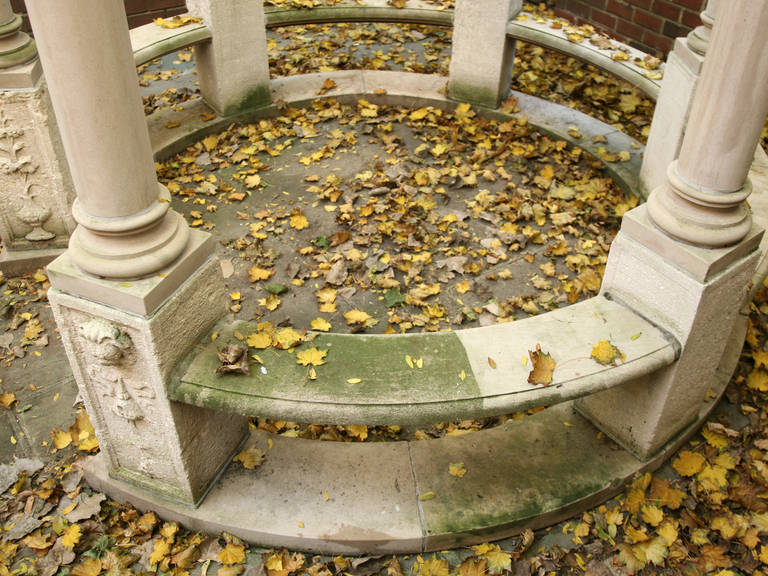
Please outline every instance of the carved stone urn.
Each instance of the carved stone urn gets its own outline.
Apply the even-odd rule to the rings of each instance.
[[[32,184],[26,184],[20,207],[16,213],[17,218],[33,229],[25,235],[26,239],[32,241],[42,241],[49,240],[55,237],[55,234],[44,229],[43,225],[51,215],[51,211],[47,206],[40,204],[35,201],[35,195],[32,191]]]

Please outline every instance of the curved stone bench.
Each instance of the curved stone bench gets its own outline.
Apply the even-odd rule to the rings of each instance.
[[[507,34],[513,38],[560,52],[591,64],[608,73],[632,84],[654,100],[658,95],[660,81],[648,77],[645,70],[633,63],[634,58],[644,59],[646,54],[618,41],[612,41],[616,49],[601,49],[585,40],[579,43],[571,42],[561,27],[553,27],[553,20],[539,20],[522,12],[519,18],[509,22]],[[266,27],[271,28],[283,26],[333,23],[338,22],[384,22],[441,26],[452,26],[453,15],[451,11],[437,9],[432,5],[419,0],[411,0],[407,8],[397,9],[387,4],[386,0],[367,0],[365,5],[353,4],[341,4],[303,9],[275,7],[265,9]],[[142,64],[169,53],[210,40],[212,32],[202,23],[188,25],[174,29],[167,29],[151,23],[131,30],[131,38],[136,66]],[[621,50],[629,56],[629,60],[614,60],[612,56]]]
[[[220,364],[215,349],[237,342],[234,331],[246,336],[257,331],[255,323],[240,322],[218,327],[216,345],[208,344],[204,353],[196,350],[189,369],[169,391],[170,399],[214,410],[292,421],[335,424],[394,424],[419,425],[492,416],[557,404],[608,389],[675,362],[678,346],[674,338],[622,305],[600,296],[532,318],[492,326],[448,332],[395,335],[354,335],[313,333],[314,338],[295,351],[313,347],[327,353],[325,364],[316,368],[316,380],[308,380],[307,369],[298,364],[295,353],[276,349],[254,350],[264,362],[262,366],[253,366],[250,375],[214,373]],[[551,385],[544,386],[527,383],[533,365],[528,354],[539,346],[557,362]],[[607,339],[625,355],[613,365],[603,365],[590,356],[594,345]]]

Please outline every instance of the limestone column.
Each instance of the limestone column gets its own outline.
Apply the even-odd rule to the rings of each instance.
[[[225,292],[211,236],[189,230],[182,218],[170,208],[170,195],[156,180],[150,143],[142,109],[123,0],[26,0],[78,197],[72,209],[78,224],[67,252],[47,267],[52,285],[49,298],[69,360],[113,477],[121,478],[191,505],[198,502],[248,430],[245,419],[171,402],[165,392],[189,349],[226,311]]]
[[[262,0],[231,0],[224,2],[213,0],[187,0],[186,4],[190,13],[201,17],[212,33],[212,41],[195,47],[195,57],[201,93],[208,104],[220,114],[227,116],[249,109],[269,105],[271,101],[265,22]]]
[[[734,8],[719,16],[724,22],[713,31],[712,49],[706,60],[691,109],[691,114],[677,162],[670,165],[667,184],[656,189],[649,199],[648,210],[653,221],[671,236],[701,246],[716,247],[736,244],[750,231],[751,219],[745,200],[752,189],[747,176],[768,110],[768,42],[765,32],[768,27],[768,4],[760,1],[746,4],[741,12]]]
[[[495,109],[508,94],[514,60],[515,40],[507,37],[507,28],[510,20],[517,16],[522,6],[522,0],[457,0],[454,12],[454,24],[448,90],[449,98]]]
[[[678,157],[689,115],[691,105],[710,40],[712,26],[717,14],[718,0],[709,0],[705,9],[701,14],[702,24],[694,30],[685,38],[677,38],[673,49],[668,55],[660,91],[657,100],[653,121],[644,155],[640,176],[644,192],[649,193],[665,181],[668,164]]]
[[[22,18],[12,12],[9,0],[0,0],[0,207],[0,239],[4,247],[0,258],[0,268],[6,276],[22,274],[43,266],[62,252],[74,227],[70,209],[74,195],[55,120],[48,96],[34,40],[21,30]]]
[[[643,458],[650,457],[694,420],[711,395],[728,381],[737,362],[746,329],[746,319],[739,312],[760,255],[759,245],[764,231],[753,225],[745,200],[751,189],[748,177],[751,162],[768,109],[768,36],[768,0],[732,0],[728,10],[718,13],[678,161],[670,164],[667,180],[652,193],[648,202],[624,215],[622,229],[612,245],[601,291],[633,308],[668,331],[681,346],[677,363],[652,375],[580,401],[578,409],[611,436]]]

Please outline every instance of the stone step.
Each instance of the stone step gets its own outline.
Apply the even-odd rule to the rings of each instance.
[[[220,364],[216,349],[238,341],[234,333],[245,337],[256,332],[256,323],[240,322],[218,326],[215,344],[209,337],[194,352],[187,371],[168,391],[172,400],[211,409],[282,420],[332,424],[389,424],[418,425],[491,416],[560,403],[613,387],[675,362],[678,346],[673,338],[626,307],[601,295],[589,300],[528,319],[486,327],[449,332],[389,335],[314,334],[315,338],[296,350],[313,347],[326,352],[326,364],[316,367],[316,380],[308,378],[308,368],[298,364],[296,353],[272,348],[249,351],[258,354],[264,365],[252,365],[250,375],[214,373]],[[545,386],[528,383],[532,365],[529,352],[539,347],[556,361],[551,384]],[[624,357],[613,365],[602,365],[591,356],[594,345],[605,339],[620,350]]]
[[[537,529],[565,519],[618,493],[635,474],[656,468],[693,433],[717,402],[712,398],[704,403],[699,418],[649,461],[641,462],[603,435],[567,403],[497,427],[460,436],[409,442],[363,443],[327,442],[277,436],[255,429],[246,443],[266,451],[266,461],[255,470],[246,470],[239,462],[232,462],[197,509],[175,503],[109,476],[105,454],[89,458],[85,465],[87,482],[95,489],[109,492],[111,498],[157,513],[161,518],[182,523],[186,528],[214,533],[228,532],[260,546],[280,547],[317,553],[354,555],[367,554],[417,553],[471,545],[511,536],[526,528]],[[448,473],[450,464],[462,463],[466,473],[461,479]],[[718,398],[728,380],[728,374],[720,375],[714,391]]]

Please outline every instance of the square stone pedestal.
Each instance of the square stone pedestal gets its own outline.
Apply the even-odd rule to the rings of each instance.
[[[70,213],[74,193],[56,122],[39,62],[35,59],[29,63],[0,71],[0,207],[0,238],[3,248],[0,258],[0,268],[7,277],[31,271],[46,264],[66,248],[70,234],[74,229],[75,223]]]
[[[182,369],[186,356],[194,345],[214,345],[197,341],[226,313],[226,295],[217,259],[212,255],[210,235],[194,231],[192,245],[176,264],[154,277],[133,282],[108,281],[86,276],[71,264],[66,254],[50,266],[49,273],[52,284],[49,297],[65,349],[103,451],[109,457],[109,474],[188,505],[198,503],[249,431],[246,418],[169,401],[166,388]]]
[[[646,206],[642,205],[624,215],[621,231],[612,244],[601,292],[626,304],[636,312],[669,332],[680,342],[681,348],[677,362],[648,376],[637,379],[619,387],[582,399],[577,405],[579,411],[610,436],[641,459],[648,459],[695,418],[708,392],[713,388],[718,372],[734,370],[737,357],[725,352],[760,255],[758,248],[763,231],[755,226],[743,241],[732,247],[710,250],[685,244],[669,238],[648,219]],[[722,365],[726,355],[731,366]]]

